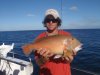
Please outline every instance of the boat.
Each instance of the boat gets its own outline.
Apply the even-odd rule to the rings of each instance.
[[[4,42],[1,46],[0,44],[0,75],[32,75],[33,71],[33,65],[31,61],[26,61],[22,59],[16,58],[14,57],[14,53],[12,57],[7,55],[12,49],[13,51],[14,45],[14,43],[11,44],[13,45],[5,45]]]

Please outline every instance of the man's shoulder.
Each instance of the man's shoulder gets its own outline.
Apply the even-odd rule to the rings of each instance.
[[[46,35],[45,32],[43,32],[38,35],[39,36],[45,36]]]
[[[39,34],[36,39],[38,39],[46,36],[45,32],[43,32]]]
[[[71,33],[67,31],[63,30],[59,30],[59,34],[71,36]]]

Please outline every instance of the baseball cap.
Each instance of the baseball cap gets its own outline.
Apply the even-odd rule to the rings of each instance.
[[[45,16],[50,15],[54,16],[55,19],[60,18],[58,11],[54,9],[48,9],[45,14]]]

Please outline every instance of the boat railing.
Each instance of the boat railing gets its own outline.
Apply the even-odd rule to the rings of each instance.
[[[100,75],[100,74],[95,73],[90,71],[85,70],[72,67],[71,66],[72,75]]]
[[[9,56],[13,58],[16,58],[28,61],[30,61],[30,57],[25,56],[25,55],[18,52],[18,50],[15,54],[15,52],[9,52],[8,55]]]
[[[75,68],[76,67],[71,67],[71,69],[72,75],[99,75],[99,74],[89,71],[81,69]],[[24,55],[22,55],[18,53],[12,52],[10,52],[8,53],[13,55],[10,57],[15,58],[16,55],[20,57],[23,57],[24,57],[24,61],[26,59],[28,59],[26,60],[31,62],[31,58]],[[16,62],[14,62],[14,63],[25,66],[24,64]],[[3,58],[1,59],[9,61],[13,62],[13,61],[5,59],[6,58]],[[23,59],[23,58],[22,58],[22,59]]]

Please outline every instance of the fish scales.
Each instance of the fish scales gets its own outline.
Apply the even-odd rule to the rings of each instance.
[[[72,36],[60,35],[53,35],[55,36],[50,36],[39,39],[30,44],[25,44],[27,45],[23,46],[23,52],[27,55],[31,53],[32,51],[33,49],[33,51],[38,50],[41,48],[44,48],[48,50],[52,53],[59,55],[63,55],[63,53],[65,57],[68,56],[72,55],[73,53],[72,49],[73,51],[76,47],[80,47],[81,45],[81,44],[76,38]]]

